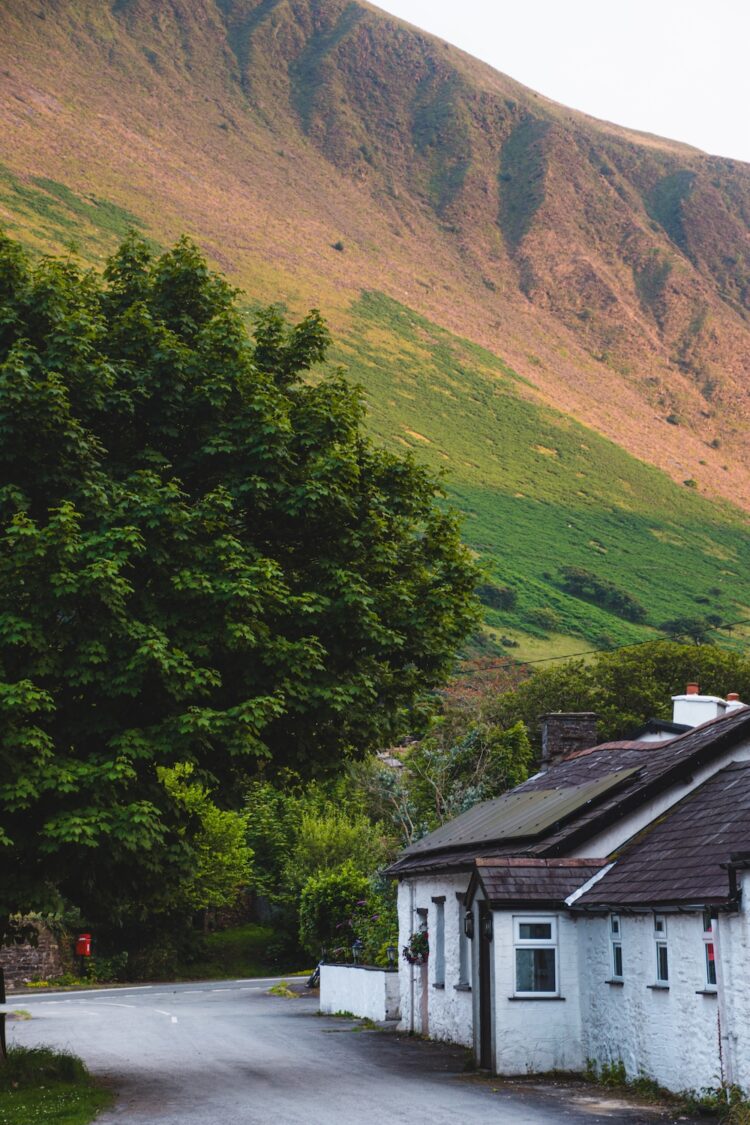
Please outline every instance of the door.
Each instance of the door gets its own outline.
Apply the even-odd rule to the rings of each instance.
[[[480,900],[479,905],[479,1024],[480,1068],[492,1070],[492,1021],[491,970],[492,915],[487,903]]]

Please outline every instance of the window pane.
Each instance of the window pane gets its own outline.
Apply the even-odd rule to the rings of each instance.
[[[615,935],[619,935],[620,931],[620,920],[618,915],[611,915],[611,932]]]
[[[552,925],[550,922],[544,923],[525,923],[521,922],[519,925],[519,940],[551,940],[552,936]]]
[[[707,983],[712,986],[715,986],[717,982],[715,958],[714,953],[714,945],[711,943],[706,943],[706,961]]]
[[[668,949],[666,943],[657,943],[657,980],[665,982],[669,980],[668,965]]]
[[[516,949],[516,992],[556,992],[555,957],[555,950],[551,948],[539,949]]]
[[[622,962],[622,946],[618,943],[613,943],[613,975],[617,978],[622,977],[623,973]]]
[[[666,931],[665,917],[657,915],[655,918],[654,927],[656,932],[663,933]]]

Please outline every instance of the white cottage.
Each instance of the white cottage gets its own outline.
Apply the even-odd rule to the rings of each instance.
[[[588,1058],[602,1064],[622,1061],[630,1077],[646,1074],[672,1090],[734,1083],[750,1091],[750,710],[733,695],[726,700],[702,695],[690,684],[685,696],[675,697],[674,723],[648,723],[632,740],[595,745],[595,715],[552,714],[543,721],[543,770],[507,795],[478,805],[405,850],[389,871],[398,878],[400,946],[421,929],[428,930],[430,951],[426,964],[399,964],[402,1028],[473,1047],[478,1064],[500,1074],[583,1069]]]

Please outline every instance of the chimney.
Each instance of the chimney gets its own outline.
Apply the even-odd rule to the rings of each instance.
[[[597,724],[597,714],[590,712],[555,712],[541,717],[542,751],[541,770],[545,771],[572,752],[590,748],[598,743]]]
[[[738,692],[732,692],[727,694],[726,705],[726,712],[728,713],[737,709],[745,706],[741,701]]]
[[[733,709],[742,704],[728,701],[716,696],[701,695],[698,683],[687,683],[685,694],[672,697],[673,703],[673,722],[679,724],[690,727],[694,727],[723,716],[729,709]]]

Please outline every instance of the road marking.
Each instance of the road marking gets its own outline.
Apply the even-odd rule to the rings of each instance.
[[[185,995],[201,994],[206,990],[200,989],[195,990],[183,990],[182,994]]]
[[[162,1014],[166,1016],[171,1016],[170,1012],[158,1009],[153,1010],[159,1014]]]
[[[206,991],[215,992],[219,992],[232,991],[232,989],[226,988],[213,988],[215,989],[210,989]]]
[[[178,1022],[178,1020],[176,1016],[172,1015],[171,1018],[171,1023],[173,1024],[177,1024]]]

